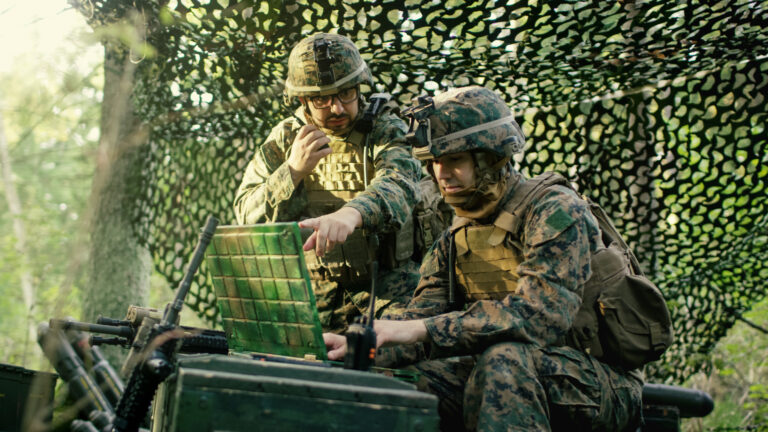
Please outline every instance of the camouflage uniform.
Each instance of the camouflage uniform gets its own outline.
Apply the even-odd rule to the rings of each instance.
[[[375,230],[383,240],[388,233],[396,233],[411,219],[413,207],[419,198],[418,181],[421,166],[411,155],[402,138],[407,130],[405,123],[391,112],[385,112],[378,117],[366,139],[372,150],[372,159],[363,156],[369,166],[369,183],[366,187],[359,178],[345,183],[356,182],[357,192],[352,188],[350,194],[355,195],[344,201],[320,204],[313,202],[307,189],[307,181],[319,177],[315,173],[294,187],[287,161],[294,141],[301,126],[296,118],[304,118],[304,107],[300,107],[295,116],[282,120],[271,132],[248,165],[234,202],[235,211],[238,223],[247,224],[270,222],[296,221],[331,213],[344,205],[358,210],[362,216],[363,230]],[[312,279],[321,321],[325,331],[340,332],[368,306],[371,276],[343,280],[324,273],[312,272]],[[379,314],[388,307],[407,303],[418,280],[417,265],[409,259],[400,260],[388,268],[379,257],[380,264],[377,282],[377,310]],[[347,49],[358,63],[338,65],[341,61],[332,64],[337,76],[344,75],[344,67],[357,69],[362,61],[350,40],[337,35],[318,34],[306,39],[305,43],[320,39],[330,40]],[[337,142],[350,149],[347,132],[340,136],[331,136],[331,131],[324,130],[332,139],[332,148]],[[324,163],[326,171],[337,169],[330,160],[336,155],[330,154],[315,169],[316,173]],[[330,85],[325,90],[305,94],[326,94],[339,90]],[[305,85],[301,77],[290,76],[294,86]],[[365,108],[361,97],[358,119]],[[347,61],[348,57],[336,53],[337,59]],[[335,248],[339,251],[346,243]],[[344,266],[343,260],[335,265]],[[294,92],[294,96],[306,93]],[[322,183],[314,181],[315,187]],[[388,244],[382,243],[383,250]]]
[[[543,430],[571,428],[577,430],[620,430],[639,421],[642,380],[638,371],[628,372],[601,362],[596,358],[563,344],[580,304],[583,285],[591,276],[590,255],[602,244],[597,223],[584,202],[566,187],[553,187],[529,209],[518,235],[504,230],[498,247],[512,252],[514,256],[486,263],[462,261],[463,249],[455,239],[457,259],[454,264],[449,261],[452,236],[460,237],[469,230],[502,225],[497,217],[525,178],[507,165],[505,191],[489,216],[482,221],[460,218],[435,244],[424,260],[420,269],[422,278],[409,305],[395,319],[424,319],[430,344],[381,349],[376,364],[392,366],[425,358],[447,360],[428,360],[411,366],[423,373],[419,388],[440,396],[441,427],[453,430],[463,423],[469,430]],[[464,103],[479,105],[473,98],[501,100],[490,91],[480,88],[470,88],[435,97],[436,110],[451,108],[440,102],[455,98]],[[465,265],[465,270],[457,270],[457,305],[449,305],[449,267]],[[427,150],[440,153],[431,156],[466,151],[481,146],[468,140],[454,147]],[[481,124],[500,118],[497,113],[474,123]],[[440,128],[441,120],[432,116],[432,127]],[[472,126],[458,127],[454,124],[444,134]],[[472,268],[480,270],[473,276],[469,272]],[[478,283],[485,275],[494,275]],[[499,153],[509,155],[509,148]]]

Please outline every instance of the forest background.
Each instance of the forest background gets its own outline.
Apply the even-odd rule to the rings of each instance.
[[[90,240],[90,203],[99,143],[102,93],[104,80],[103,48],[84,18],[63,0],[41,0],[34,2],[3,0],[0,5],[0,170],[2,185],[0,196],[0,363],[17,365],[36,370],[52,370],[35,341],[37,324],[53,317],[83,318],[83,287],[88,279]],[[741,430],[768,422],[768,338],[764,331],[768,324],[768,301],[763,300],[744,316],[754,327],[740,321],[718,344],[708,360],[714,373],[691,376],[685,386],[708,391],[716,400],[716,410],[705,419],[686,421],[685,430]],[[172,296],[173,290],[158,273],[150,278],[149,306],[162,307]],[[189,310],[181,313],[185,324],[199,326],[206,325]]]

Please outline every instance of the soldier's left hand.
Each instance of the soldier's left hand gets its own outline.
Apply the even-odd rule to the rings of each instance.
[[[346,337],[342,335],[331,333],[323,333],[324,342],[326,346],[328,358],[330,360],[343,360],[345,355],[347,346]]]
[[[303,245],[303,250],[307,251],[314,248],[317,255],[321,257],[327,252],[333,249],[334,245],[343,243],[349,235],[353,232],[355,228],[362,226],[362,217],[359,211],[351,207],[343,207],[335,212],[320,217],[308,219],[299,222],[300,228],[312,228],[314,231]]]

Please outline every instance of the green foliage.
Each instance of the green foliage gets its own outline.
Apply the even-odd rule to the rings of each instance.
[[[6,58],[14,66],[0,73],[0,104],[15,187],[21,202],[22,213],[18,219],[26,233],[26,254],[23,258],[17,250],[13,216],[9,211],[6,195],[0,192],[0,324],[0,362],[40,369],[48,368],[36,341],[28,339],[26,330],[30,321],[34,326],[54,316],[79,316],[83,274],[81,265],[86,258],[88,245],[87,227],[83,226],[94,167],[94,155],[99,135],[99,126],[102,73],[98,56],[94,56],[95,45],[84,45],[77,35],[58,35],[64,45],[52,55],[30,51],[16,58]],[[20,280],[23,272],[29,272],[35,293],[33,310],[28,315],[22,296]],[[32,37],[26,33],[18,37]]]
[[[703,419],[692,419],[684,422],[684,430],[688,432],[707,430],[764,430],[768,428],[768,334],[750,326],[744,322],[739,322],[731,330],[727,336],[721,339],[705,362],[705,372],[701,372],[691,377],[684,385],[703,390],[709,393],[715,401],[714,411]],[[763,300],[751,311],[744,315],[745,319],[763,328],[768,328],[768,300]]]
[[[749,389],[749,394],[748,401],[744,403],[743,408],[749,412],[751,412],[754,420],[752,422],[755,424],[764,425],[768,428],[768,385],[760,383],[762,384],[753,384]]]

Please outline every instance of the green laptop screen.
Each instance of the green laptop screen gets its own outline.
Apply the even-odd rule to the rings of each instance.
[[[236,226],[219,226],[206,252],[206,260],[211,275],[218,308],[222,318],[230,349],[235,351],[274,354],[295,357],[315,356],[320,360],[326,360],[326,351],[322,338],[322,330],[318,317],[315,300],[302,249],[302,241],[297,222]]]

